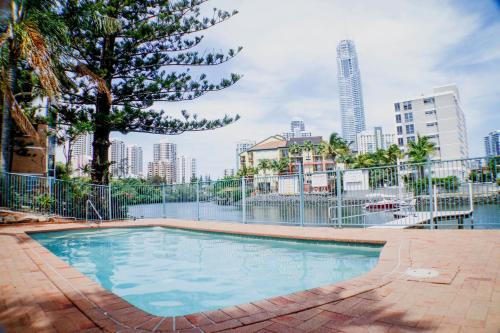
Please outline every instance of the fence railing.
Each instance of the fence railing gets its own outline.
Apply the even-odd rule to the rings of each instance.
[[[436,161],[420,164],[401,163],[397,165],[367,168],[347,169],[338,168],[333,171],[276,175],[266,175],[182,184],[162,184],[156,185],[132,181],[122,180],[107,186],[90,184],[82,181],[67,181],[50,178],[13,174],[2,174],[0,181],[1,192],[0,205],[14,210],[36,212],[78,219],[107,220],[146,218],[174,218],[194,220],[223,220],[247,223],[263,223],[349,227],[388,227],[392,228],[419,227],[500,228],[500,168],[493,162],[500,159],[475,158],[470,159],[447,161]],[[95,209],[87,209],[87,202],[91,202]]]

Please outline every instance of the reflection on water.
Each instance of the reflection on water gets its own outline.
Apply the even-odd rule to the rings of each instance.
[[[157,227],[147,228],[120,228],[77,231],[69,231],[32,234],[34,238],[59,257],[106,288],[147,312],[160,316],[180,315],[240,304],[320,286],[352,278],[371,270],[378,261],[381,246],[369,246],[343,243],[293,241],[176,230]]]
[[[198,207],[197,202],[186,202],[184,203],[166,203],[165,208],[166,217],[185,219],[198,219],[198,212],[201,220],[215,220],[242,221],[242,211],[241,206],[221,205],[211,202],[201,202]],[[299,211],[298,204],[277,204],[273,205],[267,204],[246,205],[247,222],[261,222],[282,224],[289,223],[299,224]],[[464,219],[464,229],[473,226],[478,229],[500,229],[500,204],[483,204],[475,206],[473,217]],[[367,213],[362,206],[343,208],[343,225],[367,226],[384,223],[394,219],[393,212],[375,212]],[[328,216],[328,204],[319,203],[312,205],[305,205],[304,218],[306,224],[317,225],[331,225]],[[129,206],[129,215],[139,218],[148,218],[163,217],[163,208],[162,204]],[[448,220],[446,221],[438,221],[438,228],[450,228],[457,227],[457,220]],[[456,207],[447,209],[466,210],[470,208],[465,205]]]

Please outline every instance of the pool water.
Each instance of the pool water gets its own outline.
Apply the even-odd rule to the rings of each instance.
[[[189,231],[157,227],[117,228],[35,233],[31,236],[60,258],[110,291],[118,295],[137,307],[153,315],[166,316],[175,316],[221,308],[241,304],[321,286],[352,278],[370,270],[377,264],[381,247],[376,245],[286,240],[271,238],[225,235],[218,233]]]

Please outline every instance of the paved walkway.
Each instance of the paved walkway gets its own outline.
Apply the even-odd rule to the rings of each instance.
[[[105,226],[156,225],[281,237],[385,243],[379,262],[375,269],[355,279],[288,295],[203,313],[177,317],[156,317],[143,312],[103,288],[63,262],[28,236],[24,232],[89,227],[84,224],[44,224],[0,227],[0,325],[9,332],[172,332],[213,332],[217,331],[248,332],[492,332],[500,333],[500,231],[460,230],[377,230],[312,228],[166,220],[162,219],[137,222],[112,222]],[[412,268],[431,268],[439,272],[438,276],[426,279],[413,279],[405,273]]]

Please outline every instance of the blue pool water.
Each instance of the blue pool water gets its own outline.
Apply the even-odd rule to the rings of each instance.
[[[215,233],[187,231],[157,227],[140,228],[117,228],[35,233],[31,236],[59,257],[106,288],[141,309],[154,315],[174,316],[215,309],[240,304],[329,284],[355,277],[372,269],[377,263],[381,247],[373,245],[359,245],[343,243],[299,241],[227,235]]]

